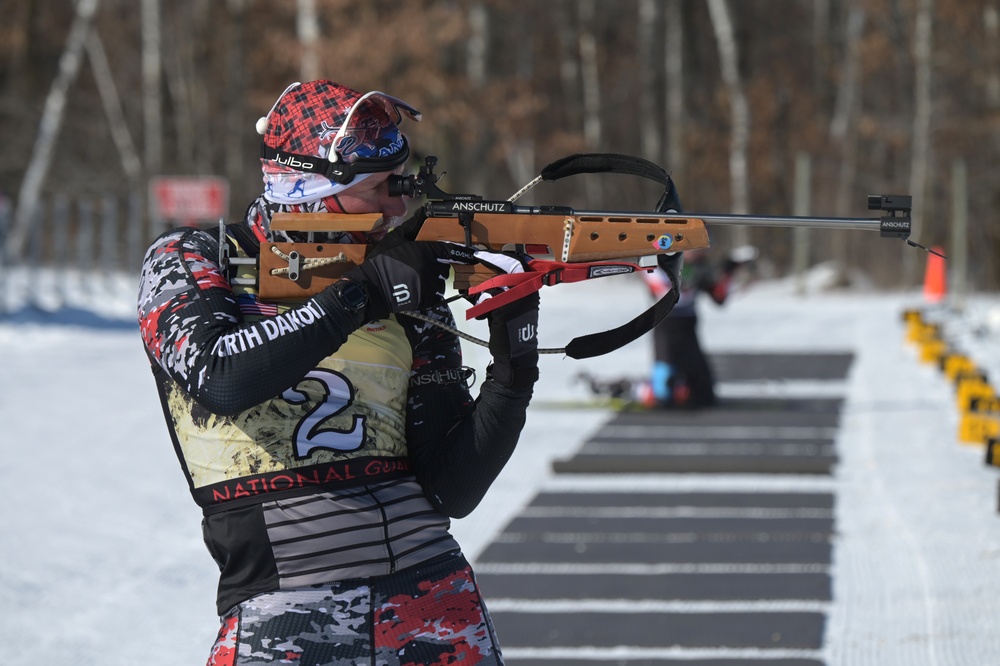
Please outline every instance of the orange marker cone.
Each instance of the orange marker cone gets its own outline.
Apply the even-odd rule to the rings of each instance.
[[[928,255],[925,273],[924,290],[924,297],[927,302],[932,303],[936,303],[941,301],[945,298],[947,290],[946,265],[945,259],[937,254],[930,253]],[[944,253],[943,248],[935,246],[932,251],[942,254]]]

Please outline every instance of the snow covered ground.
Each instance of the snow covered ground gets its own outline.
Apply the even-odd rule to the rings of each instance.
[[[171,666],[204,663],[218,627],[214,611],[215,566],[201,542],[200,519],[171,448],[132,314],[135,279],[121,276],[37,276],[40,309],[19,302],[21,276],[6,275],[0,288],[9,315],[0,317],[0,446],[6,462],[0,469],[0,631],[10,663]],[[760,392],[834,392],[847,398],[837,447],[842,460],[833,478],[670,476],[644,477],[640,483],[661,488],[742,487],[824,488],[837,493],[834,592],[822,656],[828,664],[951,664],[964,666],[1000,663],[1000,519],[997,508],[999,470],[985,466],[981,447],[958,443],[958,415],[951,386],[937,368],[919,362],[914,348],[905,343],[901,311],[915,307],[946,324],[944,336],[994,378],[1000,376],[1000,296],[969,297],[961,310],[924,304],[920,295],[826,292],[821,271],[813,275],[803,296],[787,281],[757,283],[737,294],[722,309],[703,304],[703,341],[709,351],[852,351],[856,356],[849,378],[832,386],[759,386]],[[567,483],[550,475],[550,460],[570,454],[608,415],[601,410],[534,408],[517,453],[483,504],[468,518],[455,522],[455,531],[473,560],[502,526],[540,489]],[[543,346],[563,346],[571,337],[623,323],[647,305],[644,290],[635,278],[618,277],[543,290],[540,335]],[[550,401],[589,397],[574,376],[584,369],[603,377],[642,375],[650,362],[649,342],[644,339],[605,357],[578,362],[557,354],[543,356],[538,395]],[[575,478],[572,482],[641,487],[632,480]],[[485,351],[469,346],[466,361],[480,369],[486,365]]]

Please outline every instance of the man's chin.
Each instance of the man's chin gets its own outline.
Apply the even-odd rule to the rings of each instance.
[[[389,231],[396,228],[402,224],[405,219],[403,216],[387,216],[383,216],[372,230],[364,235],[369,243],[375,243],[381,240],[387,235]]]

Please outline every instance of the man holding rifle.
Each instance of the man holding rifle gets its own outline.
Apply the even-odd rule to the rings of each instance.
[[[290,85],[259,123],[264,191],[222,235],[187,227],[166,232],[149,247],[142,269],[137,315],[173,443],[195,501],[202,507],[205,543],[221,571],[217,600],[222,626],[209,663],[218,664],[434,663],[499,664],[503,659],[472,571],[449,531],[449,517],[463,517],[474,509],[514,451],[537,376],[538,294],[519,299],[487,313],[492,360],[476,399],[469,393],[476,373],[463,365],[458,336],[405,313],[418,310],[440,323],[454,324],[443,294],[450,266],[492,259],[516,272],[521,264],[445,242],[413,242],[421,214],[391,231],[405,211],[403,199],[389,195],[388,176],[401,173],[410,150],[399,126],[404,117],[419,121],[417,110],[379,91],[364,95],[329,80]],[[238,267],[251,265],[265,242],[306,240],[270,227],[274,214],[292,212],[381,213],[382,222],[366,232],[342,232],[309,241],[370,244],[367,258],[332,285],[299,303],[262,301],[252,285],[235,279]]]

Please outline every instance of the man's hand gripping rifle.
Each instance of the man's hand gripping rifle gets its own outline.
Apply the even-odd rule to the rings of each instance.
[[[482,291],[504,289],[501,295],[467,311],[469,319],[534,291],[542,286],[651,269],[625,260],[710,247],[707,224],[879,230],[881,236],[910,240],[910,196],[869,195],[867,208],[888,213],[881,218],[774,217],[663,212],[676,197],[672,195],[673,183],[661,167],[636,157],[612,154],[584,154],[565,157],[545,167],[538,177],[509,200],[487,200],[475,194],[450,194],[438,188],[437,157],[428,156],[416,175],[390,176],[390,194],[428,199],[415,223],[395,231],[418,241],[450,241],[494,252],[552,256],[554,260],[530,259],[526,274],[497,276],[485,265],[455,266],[454,286],[461,294],[474,296]],[[304,299],[330,285],[365,258],[367,245],[312,243],[312,232],[370,231],[380,219],[379,214],[283,213],[272,218],[273,229],[308,233],[308,243],[262,243],[260,256],[259,293],[264,300]],[[666,187],[655,212],[579,211],[563,206],[518,206],[512,202],[539,181],[552,181],[580,173],[622,173],[658,181]],[[561,351],[574,359],[602,355],[631,341],[653,328],[669,311],[678,297],[676,288],[647,311],[617,329],[574,339]]]

